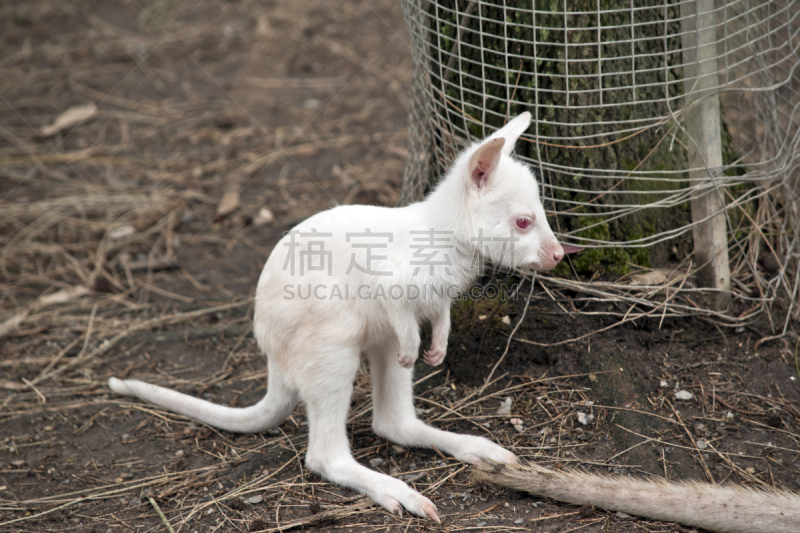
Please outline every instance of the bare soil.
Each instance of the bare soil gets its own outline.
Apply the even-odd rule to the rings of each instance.
[[[109,392],[108,376],[135,377],[229,405],[250,405],[263,397],[267,367],[251,335],[252,297],[261,266],[279,238],[300,219],[339,203],[396,204],[404,164],[410,63],[408,38],[397,1],[349,2],[123,0],[107,2],[10,2],[0,6],[0,407],[0,531],[165,532],[160,510],[175,531],[275,531],[297,528],[313,531],[688,531],[683,527],[570,506],[472,481],[467,466],[432,450],[406,450],[377,438],[370,429],[369,376],[362,368],[357,379],[349,426],[356,459],[409,482],[436,502],[444,523],[392,516],[353,492],[326,482],[302,467],[308,431],[302,405],[280,428],[256,435],[233,435]],[[797,323],[788,337],[761,343],[774,330],[770,322],[734,331],[700,319],[620,320],[627,310],[615,303],[525,281],[514,298],[456,302],[448,357],[440,368],[418,365],[417,404],[422,418],[443,429],[485,435],[530,461],[561,468],[798,489],[800,485],[800,384],[798,380]],[[98,106],[94,117],[44,138],[39,131],[71,107],[89,103]],[[519,281],[498,274],[484,282],[515,284]],[[496,414],[505,398],[513,399],[509,415]],[[677,390],[690,391],[692,400],[675,399]],[[501,356],[489,386],[480,390]],[[263,207],[275,220],[264,221]]]

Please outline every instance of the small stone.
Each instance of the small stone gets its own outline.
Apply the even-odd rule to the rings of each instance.
[[[275,221],[275,217],[273,213],[269,209],[262,207],[256,216],[253,220],[253,224],[256,226],[260,226],[264,225],[269,224]]]
[[[708,445],[704,439],[698,439],[696,442],[697,449],[704,450],[708,448]]]
[[[132,499],[129,501],[129,505],[132,506],[137,506],[141,504],[141,501],[137,499]]]
[[[578,412],[577,414],[577,418],[579,422],[583,425],[587,425],[592,422],[594,418],[594,414],[587,414],[582,412]]]
[[[487,522],[479,522],[476,527],[481,528],[481,527],[485,527],[487,524]]]
[[[590,373],[588,377],[590,381],[591,382],[595,382],[597,381],[597,377],[596,374]]]
[[[725,416],[726,416],[726,419],[732,419],[736,416],[731,412],[727,412]]]
[[[380,466],[384,462],[382,458],[378,457],[375,458],[371,459],[370,458],[369,463],[373,468],[376,467]]]
[[[617,512],[615,516],[616,516],[617,519],[622,520],[630,520],[634,518],[634,517],[625,513],[621,512]]]
[[[179,450],[175,453],[175,457],[177,457],[179,458],[184,456],[184,452],[183,450]]]
[[[508,315],[501,317],[501,322],[504,324],[509,325],[511,324],[511,320],[509,316]]]
[[[247,499],[248,502],[252,504],[257,504],[262,502],[263,500],[263,495],[259,494],[257,494]]]
[[[486,320],[488,317],[488,315],[479,315],[478,318],[478,320]]]
[[[676,392],[675,391],[674,397],[679,400],[683,400],[686,401],[694,399],[693,398],[693,394],[685,390],[681,390]]]
[[[398,454],[403,453],[407,450],[403,447],[398,445],[393,445],[392,448],[394,452]]]
[[[130,435],[126,433],[121,436],[122,441],[125,442],[129,440],[130,440]]]
[[[755,468],[753,467],[749,467],[745,469],[745,473],[746,472],[749,474],[755,474]]]
[[[659,383],[659,387],[663,388],[667,388],[669,385],[667,381],[661,380]]]
[[[497,411],[497,415],[506,416],[510,414],[512,403],[513,402],[512,398],[508,397],[501,404]]]
[[[521,524],[525,521],[524,520],[523,518],[519,518],[515,520],[514,519],[514,524]]]
[[[15,460],[10,462],[10,464],[17,467],[21,467],[21,466],[25,465],[26,461],[24,460]]]

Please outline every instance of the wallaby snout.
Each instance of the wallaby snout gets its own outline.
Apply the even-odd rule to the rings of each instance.
[[[557,266],[563,258],[565,254],[564,250],[561,245],[561,244],[554,240],[546,246],[544,246],[540,256],[541,260],[534,267],[536,270],[545,271],[551,270]]]

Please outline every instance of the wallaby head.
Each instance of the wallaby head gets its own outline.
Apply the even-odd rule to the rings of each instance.
[[[531,114],[525,112],[484,140],[468,148],[458,159],[440,187],[449,196],[460,196],[465,220],[464,234],[469,236],[470,243],[482,255],[506,267],[528,267],[538,270],[550,270],[559,263],[565,252],[549,226],[539,193],[539,186],[530,168],[510,156],[517,140],[530,124]]]

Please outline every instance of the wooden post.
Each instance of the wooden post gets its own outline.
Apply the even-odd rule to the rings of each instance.
[[[714,0],[697,0],[681,3],[684,87],[686,97],[685,128],[691,138],[688,144],[691,185],[701,186],[702,190],[694,193],[691,202],[692,220],[697,223],[693,226],[693,234],[695,258],[698,268],[697,281],[700,286],[716,289],[711,302],[715,309],[723,310],[730,301],[730,270],[728,254],[725,206],[722,191],[716,188],[724,181],[722,155],[720,113],[718,96],[713,90],[718,86],[715,38]]]

